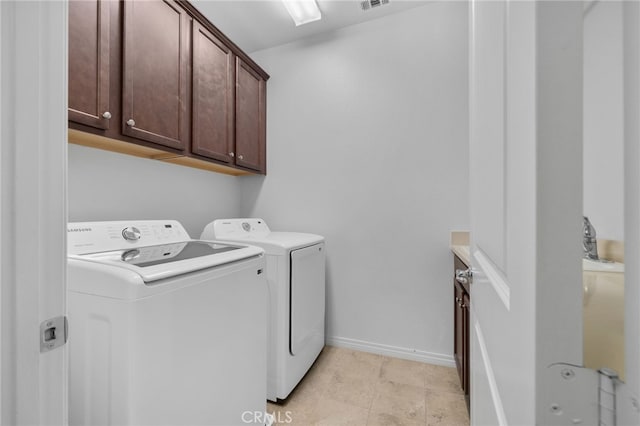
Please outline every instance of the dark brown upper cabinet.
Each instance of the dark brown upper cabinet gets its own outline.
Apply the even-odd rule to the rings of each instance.
[[[69,140],[73,143],[235,175],[266,172],[266,85],[269,75],[212,24],[190,2],[183,0],[75,0],[69,2]]]
[[[236,106],[235,110],[236,120],[235,159],[236,165],[266,174],[266,80],[240,58],[236,58]]]
[[[233,165],[234,147],[234,55],[230,49],[208,30],[195,21],[193,27],[193,84],[192,129],[192,153]]]
[[[110,3],[105,0],[96,1],[70,1],[68,6],[69,20],[68,40],[69,46],[68,61],[69,71],[68,119],[75,122],[100,129],[109,129],[111,116],[109,95],[110,83]]]
[[[122,120],[122,134],[179,150],[187,149],[189,141],[190,121],[188,114],[189,30],[191,19],[185,10],[172,0],[152,1],[137,1],[128,0],[124,4]]]

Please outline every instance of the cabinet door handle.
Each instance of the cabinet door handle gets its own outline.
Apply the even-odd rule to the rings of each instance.
[[[129,119],[126,123],[127,125],[131,127],[135,126],[135,121],[133,119]]]
[[[239,160],[243,160],[243,155],[239,155],[238,158]]]
[[[235,153],[234,152],[230,152],[229,155],[231,158],[235,157]]]
[[[110,112],[108,111],[107,111],[102,114],[102,117],[106,119],[110,119],[112,116]]]

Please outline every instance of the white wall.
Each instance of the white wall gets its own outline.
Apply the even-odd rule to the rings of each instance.
[[[348,345],[365,344],[364,349],[381,351],[398,349],[405,356],[451,364],[453,344],[452,256],[449,250],[449,231],[468,227],[468,199],[467,5],[462,2],[441,2],[252,54],[271,76],[268,85],[268,176],[242,178],[242,214],[264,218],[272,229],[318,233],[327,238],[327,333],[330,343]]]
[[[599,1],[586,8],[584,18],[584,206],[584,214],[589,217],[597,233],[597,237],[616,240],[624,240],[623,199],[623,52],[622,2]]]
[[[68,189],[69,221],[88,221],[142,219],[175,219],[181,222],[193,238],[198,238],[204,226],[215,218],[239,215],[240,186],[237,178],[202,170],[75,145],[69,143]]]

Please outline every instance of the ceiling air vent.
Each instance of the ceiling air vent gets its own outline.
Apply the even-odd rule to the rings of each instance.
[[[360,2],[361,8],[365,11],[389,3],[389,0],[365,0]]]

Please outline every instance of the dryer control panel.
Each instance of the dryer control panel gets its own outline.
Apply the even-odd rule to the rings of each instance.
[[[147,221],[120,221],[98,222],[76,222],[68,223],[67,230],[68,254],[83,254],[154,245],[178,243],[190,240],[190,236],[179,222],[174,220],[151,220]]]
[[[203,233],[202,239],[232,239],[255,238],[263,238],[270,234],[270,230],[266,223],[261,218],[236,218],[232,219],[218,219],[208,225]]]

